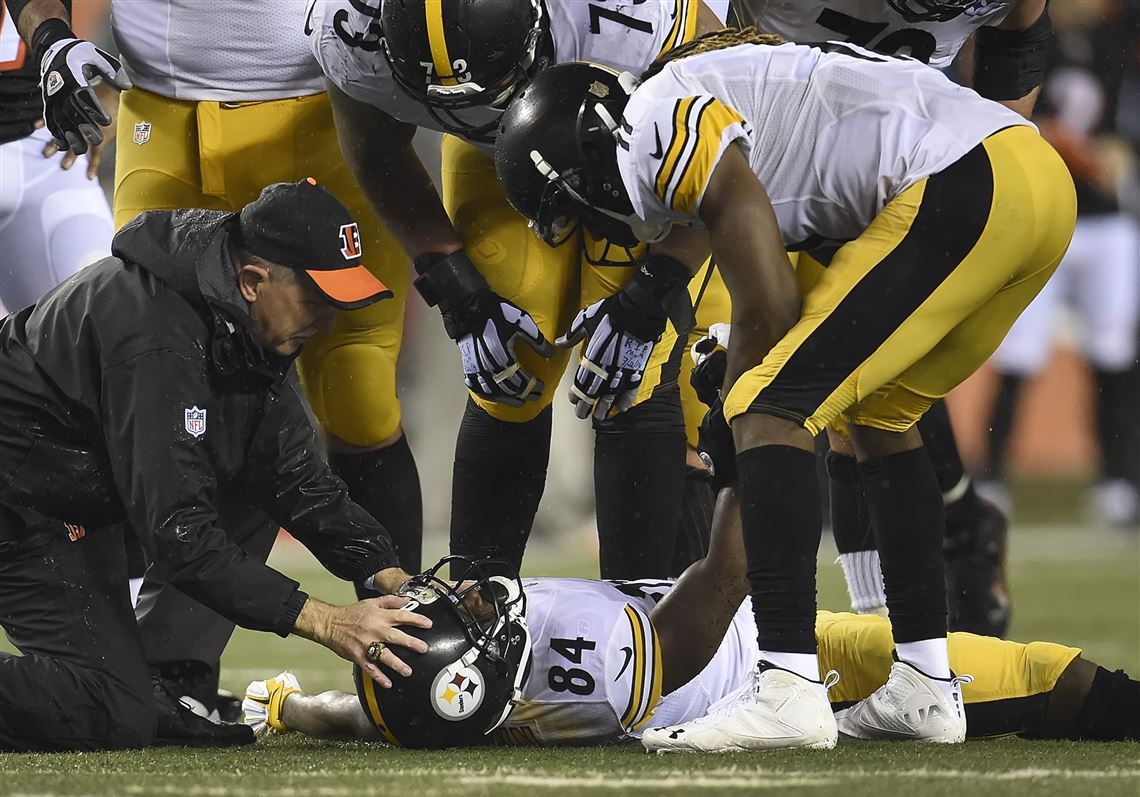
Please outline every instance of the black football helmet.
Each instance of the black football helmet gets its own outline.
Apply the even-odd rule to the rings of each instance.
[[[503,108],[522,83],[550,61],[544,52],[552,52],[544,26],[541,0],[384,0],[381,10],[381,26],[384,33],[384,49],[395,80],[407,94],[420,101],[445,130],[469,139],[488,143],[492,141],[497,122],[473,123],[455,112],[476,107]]]
[[[526,596],[518,576],[489,575],[493,571],[503,572],[505,562],[448,555],[425,572],[410,579],[398,593],[411,599],[406,609],[428,617],[434,622],[430,629],[409,628],[404,630],[428,643],[430,649],[422,655],[401,648],[397,654],[414,670],[408,678],[390,672],[391,689],[380,688],[357,666],[354,671],[358,697],[364,711],[389,743],[406,748],[446,748],[478,745],[505,720],[521,696],[521,688],[530,672],[531,640],[525,618]],[[458,587],[436,576],[448,564]]]
[[[531,221],[531,226],[542,239],[555,247],[566,240],[581,222],[593,236],[627,248],[662,239],[669,225],[649,225],[635,214],[619,170],[616,154],[620,120],[637,80],[632,75],[582,61],[554,66],[535,76],[513,100],[501,120],[495,150],[496,173],[512,206]]]
[[[981,0],[888,0],[888,4],[910,23],[933,22],[946,22],[954,19],[959,16],[972,6],[984,7]]]

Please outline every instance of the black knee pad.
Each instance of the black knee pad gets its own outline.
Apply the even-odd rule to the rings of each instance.
[[[1112,672],[1098,666],[1084,706],[1077,720],[1077,726],[1071,738],[1082,740],[1119,741],[1140,739],[1140,683],[1132,679],[1122,669]]]

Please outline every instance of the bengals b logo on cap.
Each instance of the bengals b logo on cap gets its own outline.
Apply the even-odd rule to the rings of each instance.
[[[341,253],[346,260],[352,260],[361,257],[361,245],[359,228],[357,223],[353,223],[342,225],[339,231],[339,235],[341,243]]]

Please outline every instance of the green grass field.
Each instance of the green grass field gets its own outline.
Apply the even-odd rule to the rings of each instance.
[[[284,797],[354,797],[372,794],[403,794],[412,797],[475,795],[681,794],[876,795],[905,793],[975,797],[982,789],[989,795],[1140,795],[1140,744],[1089,744],[1029,742],[1013,739],[972,742],[952,748],[842,742],[836,750],[702,757],[651,757],[635,746],[565,750],[503,749],[424,753],[376,748],[365,744],[324,743],[291,736],[270,739],[252,748],[221,752],[163,749],[130,753],[42,755],[0,755],[0,797],[23,795],[144,795]],[[1084,647],[1087,657],[1104,665],[1140,674],[1140,550],[1135,539],[1093,529],[1053,527],[1016,528],[1012,551],[1012,579],[1015,610],[1012,637],[1048,639]],[[307,691],[352,687],[347,664],[306,641],[238,631],[224,659],[223,685],[239,693],[249,681],[292,668]],[[305,552],[291,545],[274,552],[273,564],[300,580],[314,594],[329,600],[349,601],[352,592],[319,571]],[[528,560],[533,575],[593,575],[583,539],[572,539],[562,548],[534,548]],[[829,609],[847,606],[841,576],[830,548],[820,555],[820,605]]]

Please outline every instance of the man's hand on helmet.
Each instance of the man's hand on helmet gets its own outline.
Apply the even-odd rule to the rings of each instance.
[[[678,261],[664,255],[651,255],[626,286],[612,296],[594,303],[579,313],[566,333],[555,341],[558,347],[568,348],[586,341],[572,387],[570,399],[579,418],[605,419],[612,410],[619,412],[629,408],[635,399],[654,346],[665,330],[667,321],[672,319],[683,335],[691,325],[692,308],[688,303],[687,283],[691,275],[688,269]]]
[[[539,398],[543,389],[543,382],[521,368],[515,352],[516,340],[520,340],[545,358],[555,352],[531,316],[521,308],[493,292],[462,250],[450,254],[428,253],[415,258],[415,266],[419,275],[414,284],[430,307],[439,305],[447,334],[457,343],[460,350],[466,387],[483,399],[517,406]]]
[[[403,609],[409,598],[402,596],[388,595],[380,598],[365,600],[346,606],[333,606],[309,597],[294,623],[294,633],[321,644],[343,658],[360,666],[364,672],[383,688],[390,688],[393,684],[379,665],[404,676],[411,675],[411,668],[402,661],[391,648],[400,647],[419,653],[427,652],[427,643],[400,630],[399,626],[430,628],[432,623],[428,617]],[[369,658],[369,647],[377,643],[377,656]]]

